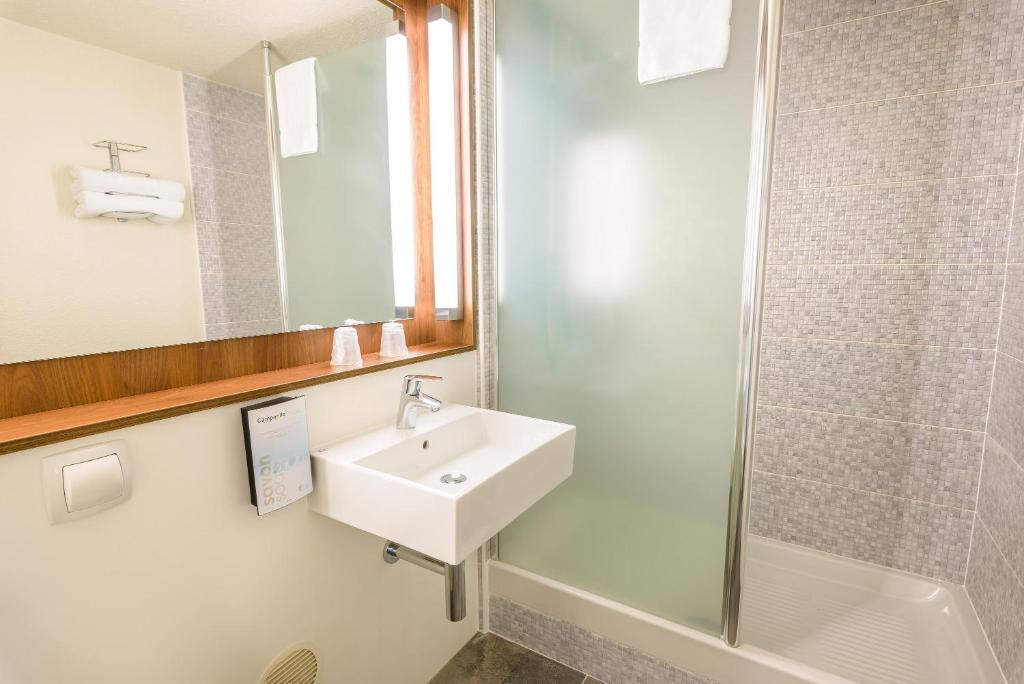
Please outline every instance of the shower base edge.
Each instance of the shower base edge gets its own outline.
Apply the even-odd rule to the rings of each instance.
[[[514,630],[503,629],[491,618],[492,631],[562,663],[601,679],[609,660],[618,660],[614,666],[627,672],[631,667],[638,673],[651,668],[650,660],[655,659],[698,676],[703,680],[731,684],[755,682],[759,684],[851,684],[848,680],[750,645],[732,648],[719,638],[644,612],[500,561],[492,560],[486,565],[491,600],[512,602],[525,617],[517,619]],[[619,644],[611,655],[593,653],[592,644],[603,639]],[[647,681],[662,681],[648,675]],[[559,633],[553,638],[550,629]]]

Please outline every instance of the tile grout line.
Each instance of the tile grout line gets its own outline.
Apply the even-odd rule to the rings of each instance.
[[[279,317],[270,317],[272,318],[251,319],[231,321],[220,323],[212,323],[206,324],[212,326],[219,326],[240,324],[249,323],[258,323],[278,320]]]
[[[971,262],[967,263],[949,262],[900,262],[890,263],[880,262],[872,263],[826,262],[800,262],[785,264],[766,265],[767,269],[779,270],[792,268],[799,269],[819,268],[823,269],[830,268],[890,268],[941,267],[969,268],[973,269],[984,268],[996,268],[1008,265],[997,261],[990,262]]]
[[[266,129],[265,124],[256,124],[238,119],[218,114],[210,111],[206,111],[189,107],[185,107],[186,112],[192,112],[231,123],[235,123],[249,127],[256,128],[265,133]]]
[[[1017,172],[1009,172],[1007,173],[981,174],[961,176],[946,176],[930,178],[915,178],[892,180],[881,180],[831,185],[809,185],[805,186],[797,185],[786,187],[772,187],[772,195],[814,190],[828,190],[852,188],[893,186],[900,185],[933,184],[958,181],[992,179],[1000,178],[1007,179],[1017,177]]]
[[[251,174],[224,168],[211,166],[197,163],[193,163],[192,167],[205,169],[219,173],[223,173],[250,178],[261,179],[268,179],[270,174]]]
[[[941,89],[923,92],[892,96],[871,100],[864,100],[839,104],[779,113],[779,117],[793,116],[859,106],[880,104],[930,96],[950,94],[986,88],[992,88],[1024,84],[1024,80],[1020,79],[951,88]]]
[[[997,347],[996,352],[997,357],[1000,355],[1004,356],[1007,358],[1022,364],[1024,364],[1024,359],[1021,359],[1007,352],[1000,350]]]
[[[1008,681],[1002,665],[999,660],[995,655],[995,650],[987,631],[982,623],[975,601],[967,587],[968,573],[965,573],[964,586],[964,590],[969,604],[974,613],[974,616],[978,624],[982,626],[981,632],[986,645],[987,645],[998,670],[1003,677],[1004,682]],[[975,525],[980,524],[984,527],[983,523],[980,519],[980,515],[976,515]],[[972,547],[973,543],[974,526],[972,526]]]
[[[880,492],[876,492],[842,484],[828,482],[774,472],[755,467],[754,472],[775,477],[826,487],[833,487],[872,496],[878,496],[890,499],[929,506],[976,515],[976,509],[964,508],[965,507],[938,503]]]
[[[759,401],[758,407],[778,409],[808,413],[812,414],[833,416],[866,421],[871,421],[926,428],[963,432],[980,435],[985,435],[984,431],[967,428],[962,428],[910,421],[863,416],[790,406]]]
[[[1013,578],[1017,581],[1020,589],[1024,590],[1024,579],[1017,572],[1013,566],[1006,557],[1002,549],[991,533],[983,519],[979,517],[982,531],[986,534]]]
[[[887,342],[875,340],[849,339],[818,337],[800,337],[789,335],[778,335],[764,334],[762,339],[768,339],[811,342],[821,342],[833,344],[852,344],[869,345],[894,348],[907,348],[920,351],[933,350],[958,351],[972,351],[997,353],[996,347],[977,347],[907,342]]]
[[[766,265],[766,268],[779,270],[787,268],[798,269],[823,268],[892,268],[907,267],[926,268],[943,267],[966,268],[995,268],[1002,267],[1003,263],[996,261],[981,261],[966,263],[944,262],[882,262],[866,263],[845,261],[841,262],[813,261],[796,261],[786,264]],[[1006,266],[1018,266],[1024,264],[1024,262],[1011,262]],[[786,254],[776,256],[787,256]]]
[[[273,224],[267,224],[232,221],[225,221],[210,219],[197,219],[197,223],[202,223],[232,226],[254,227],[261,228],[273,228]]]
[[[988,434],[987,440],[992,442],[994,448],[1002,452],[1020,472],[1024,475],[1024,466],[1018,461],[1017,457],[997,439],[989,435]]]
[[[933,1],[878,13],[866,16],[841,21],[782,34],[783,38],[808,32],[831,28],[850,23],[865,21],[879,17],[903,12],[907,12],[922,8],[940,4],[948,3],[951,0],[936,0]]]
[[[979,351],[996,353],[997,349],[993,347],[980,347],[958,346],[911,343],[888,342],[865,340],[851,340],[817,337],[799,337],[787,335],[762,335],[762,339],[785,340],[805,342],[821,342],[837,344],[852,344],[904,348],[911,348],[915,350]]]

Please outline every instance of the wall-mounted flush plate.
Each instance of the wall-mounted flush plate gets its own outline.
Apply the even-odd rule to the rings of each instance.
[[[132,478],[126,442],[119,440],[63,452],[44,458],[41,462],[43,491],[48,518],[52,524],[59,524],[94,514],[130,499]]]

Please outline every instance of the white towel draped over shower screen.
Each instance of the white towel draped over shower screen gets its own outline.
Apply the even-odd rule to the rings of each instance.
[[[727,59],[730,37],[731,0],[639,0],[639,31],[638,78],[641,83],[648,84],[724,67]]]

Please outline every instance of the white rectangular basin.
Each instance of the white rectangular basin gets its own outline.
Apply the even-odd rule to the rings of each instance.
[[[416,429],[402,431],[390,426],[314,451],[312,460],[314,491],[309,500],[311,510],[454,565],[461,561],[572,474],[575,437],[575,426],[460,405],[447,405],[435,414],[420,413]]]

